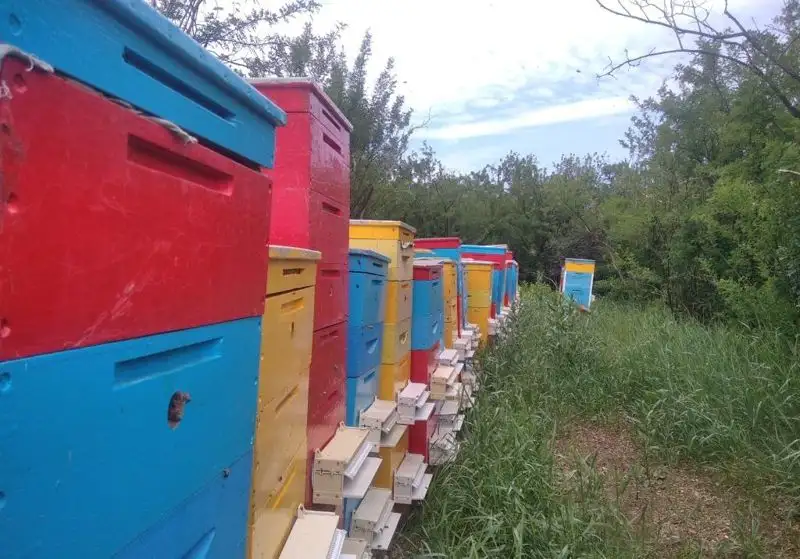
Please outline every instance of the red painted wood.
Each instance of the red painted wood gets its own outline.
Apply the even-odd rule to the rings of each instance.
[[[411,381],[417,383],[421,383],[430,386],[431,377],[436,368],[439,354],[441,350],[439,341],[434,346],[427,350],[412,350],[410,360],[411,371],[410,376]]]
[[[273,178],[277,188],[300,188],[314,190],[349,207],[350,193],[350,125],[326,96],[324,101],[318,89],[312,84],[302,81],[295,84],[255,84],[257,89],[287,112],[287,125],[277,130],[276,159],[274,169],[264,171]]]
[[[348,269],[346,265],[322,263],[317,266],[317,275],[315,297],[315,313],[314,330],[319,330],[343,322],[347,320],[349,291],[348,278]]]
[[[424,456],[424,461],[429,462],[430,441],[435,433],[436,426],[438,422],[438,417],[436,413],[433,413],[430,418],[424,421],[418,421],[409,427],[409,452],[415,454],[419,454]]]
[[[345,421],[346,405],[345,397],[346,381],[346,358],[347,324],[343,322],[314,332],[309,382],[309,398],[307,418],[307,433],[309,468],[313,465],[313,453],[315,449],[320,449],[328,443],[334,435],[339,424]],[[307,496],[310,504],[311,498],[311,476],[307,475]]]
[[[415,259],[413,267],[413,280],[437,280],[441,278],[443,268],[441,263],[420,261]]]
[[[438,238],[416,238],[414,241],[415,247],[428,249],[445,248],[459,248],[461,245],[461,239],[458,237],[442,237]]]
[[[275,244],[316,250],[322,253],[321,262],[340,265],[347,265],[349,242],[349,205],[329,198],[313,190],[298,188],[289,189],[276,186],[273,193],[272,203],[273,213],[271,217],[270,243]]]
[[[185,144],[167,129],[72,82],[38,71],[27,72],[27,64],[7,58],[2,67],[2,80],[11,86],[11,97],[0,101],[0,193],[0,359],[11,359],[263,314],[271,190],[269,178],[199,145]]]

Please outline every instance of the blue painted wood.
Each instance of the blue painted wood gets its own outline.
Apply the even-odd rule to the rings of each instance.
[[[251,451],[255,416],[260,343],[260,317],[0,363],[0,374],[4,379],[0,402],[0,491],[4,496],[4,506],[0,512],[0,539],[3,559],[70,557],[106,559],[217,478],[238,458]],[[168,412],[173,396],[180,391],[191,396],[180,421],[173,429],[168,422]]]
[[[12,44],[48,62],[61,72],[149,113],[171,121],[208,142],[262,166],[272,167],[274,162],[275,127],[286,123],[285,113],[194,41],[141,0],[5,0],[0,8],[0,41]]]
[[[351,378],[362,376],[380,365],[383,339],[383,321],[374,324],[359,326],[350,323],[348,327],[347,358],[347,376]]]
[[[349,285],[348,302],[348,318],[350,327],[358,327],[385,321],[386,303],[387,278],[371,274],[351,272],[348,278]]]
[[[582,305],[587,308],[590,308],[592,283],[593,274],[576,272],[566,271],[563,291],[566,296],[574,300],[577,304]]]
[[[411,350],[429,350],[438,341],[442,340],[444,322],[443,295],[443,285],[441,280],[414,280],[412,288]]]
[[[198,492],[184,501],[166,517],[115,555],[113,559],[151,559],[155,558],[206,559],[224,559],[246,557],[251,473],[253,457],[251,451],[229,466],[228,471],[217,476]]]
[[[359,377],[347,379],[346,394],[346,425],[351,426],[358,426],[360,413],[371,406],[377,395],[378,378],[377,367],[367,373]]]
[[[384,277],[388,277],[388,269],[391,259],[384,255],[375,251],[362,249],[350,249],[348,256],[348,266],[350,273],[365,273]]]
[[[363,499],[344,499],[343,514],[344,525],[343,526],[344,530],[349,532],[352,520],[353,514],[358,507],[361,503]]]

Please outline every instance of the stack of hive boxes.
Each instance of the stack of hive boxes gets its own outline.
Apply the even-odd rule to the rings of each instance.
[[[420,408],[413,424],[409,429],[409,451],[423,456],[425,463],[429,462],[429,453],[430,445],[438,420],[437,412],[441,407],[449,387],[454,387],[457,379],[456,371],[453,367],[443,382],[439,377],[434,381],[433,375],[438,371],[439,356],[443,346],[441,336],[444,318],[443,300],[442,261],[428,258],[415,258],[413,273],[413,292],[411,338],[411,377],[413,382],[424,384],[429,388],[431,401]]]
[[[400,425],[413,425],[417,414],[427,401],[429,394],[426,384],[410,382],[410,357],[413,265],[415,229],[406,224],[396,221],[352,220],[350,224],[350,248],[372,250],[390,258],[389,266],[384,329],[378,385],[378,398],[382,401],[396,401],[396,423]],[[408,434],[405,430],[397,441],[393,436],[386,445],[381,443],[379,451],[382,463],[375,480],[375,486],[394,490],[397,481],[402,483],[403,479],[395,476],[408,451]],[[394,499],[399,502],[403,500],[395,494]]]
[[[254,455],[251,507],[250,556],[257,558],[277,557],[291,530],[296,510],[306,501],[307,442],[306,427],[308,403],[309,368],[311,364],[316,270],[320,254],[316,251],[272,245],[269,250],[267,293],[262,328],[262,345]]]
[[[462,245],[461,250],[462,258],[467,258],[475,260],[491,262],[493,266],[493,275],[490,314],[490,319],[488,325],[489,330],[488,334],[492,336],[496,334],[498,329],[498,322],[505,320],[502,314],[505,288],[506,257],[507,245]]]
[[[347,279],[350,182],[349,173],[349,137],[352,126],[317,84],[304,79],[258,79],[251,82],[257,90],[281,107],[288,115],[287,127],[280,129],[274,169],[269,173],[274,182],[273,211],[270,233],[270,243],[316,250],[322,254],[317,267],[312,357],[309,379],[309,398],[307,414],[307,434],[308,468],[312,467],[314,451],[323,448],[335,435],[338,427],[345,419],[345,406],[348,287]],[[306,503],[312,500],[310,470],[307,476]]]
[[[487,344],[489,333],[489,322],[491,318],[493,271],[493,262],[464,258],[463,261],[466,273],[466,283],[468,295],[467,312],[468,320],[477,325],[480,333],[481,345]]]
[[[3,197],[0,203],[0,424],[2,428],[0,555],[7,557],[184,557],[202,549],[207,558],[245,557],[262,317],[264,308],[271,185],[257,169],[273,164],[274,128],[284,122],[285,114],[141,1],[6,2],[0,35],[10,43],[0,69]]]
[[[519,266],[518,261],[514,260],[512,262],[513,266],[512,291],[512,304],[518,303],[520,298],[519,291]]]

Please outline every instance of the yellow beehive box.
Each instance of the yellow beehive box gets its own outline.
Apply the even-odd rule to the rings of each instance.
[[[408,451],[408,433],[407,430],[395,447],[384,447],[380,449],[379,454],[382,461],[373,481],[373,485],[380,488],[393,489],[394,474],[402,462]]]
[[[276,245],[270,245],[267,280],[267,295],[288,291],[304,287],[315,285],[317,262],[321,257],[321,253],[317,251]]]
[[[456,265],[451,259],[443,259],[443,289],[445,301],[455,301],[457,297],[457,270]]]
[[[390,323],[398,323],[404,320],[411,318],[412,310],[412,293],[413,285],[411,280],[405,281],[387,281],[385,322]]]
[[[477,291],[469,290],[467,297],[467,301],[468,307],[491,307],[491,295],[492,295],[491,291]]]
[[[457,333],[457,324],[455,319],[451,321],[445,321],[443,334],[444,338],[444,342],[445,348],[450,349],[454,347],[455,338]]]
[[[411,344],[411,319],[407,319],[397,323],[385,322],[384,324],[381,363],[388,364],[400,363],[405,357],[409,355]]]
[[[380,253],[390,258],[388,278],[391,281],[411,281],[413,276],[414,242],[415,229],[409,225],[398,221],[360,220],[351,220],[349,230],[350,248],[370,249]]]
[[[465,259],[464,262],[466,277],[466,287],[468,295],[473,292],[485,291],[492,292],[492,263],[488,262]]]
[[[389,400],[394,401],[397,394],[401,392],[410,379],[410,353],[398,363],[390,364],[381,364],[380,369],[377,398],[383,400]]]
[[[316,263],[320,256],[320,252],[278,246],[270,248],[267,293],[262,321],[262,336],[251,494],[250,528],[248,553],[253,557],[276,557],[291,528],[295,512],[305,499],[306,445],[306,423],[308,403],[308,380],[312,349]]]
[[[457,299],[453,299],[451,300],[445,300],[444,306],[444,310],[445,322],[457,322]]]
[[[266,495],[254,492],[253,502],[266,502],[266,506],[253,507],[251,528],[249,536],[249,556],[253,559],[273,559],[278,557],[290,533],[298,506],[305,502],[307,451],[303,447],[291,463],[290,469],[286,473],[286,480],[279,491],[270,498]],[[258,474],[254,470],[254,476]]]
[[[467,313],[467,321],[478,326],[480,330],[481,344],[482,345],[487,342],[489,331],[490,307],[469,307]]]

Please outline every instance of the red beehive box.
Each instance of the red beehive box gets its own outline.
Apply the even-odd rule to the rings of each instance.
[[[459,249],[461,245],[461,239],[458,237],[442,237],[436,238],[432,237],[430,238],[416,238],[414,242],[415,247],[429,249]]]
[[[409,432],[409,452],[415,454],[419,454],[424,456],[424,461],[429,463],[429,459],[430,442],[435,433],[436,427],[438,423],[438,417],[437,413],[432,413],[430,417],[426,420],[417,421],[408,428]]]
[[[314,331],[312,355],[309,380],[309,394],[307,418],[307,439],[309,456],[307,478],[307,494],[309,505],[311,502],[311,470],[314,450],[323,448],[334,435],[339,424],[345,421],[346,359],[347,326],[345,322]]]
[[[315,329],[325,328],[345,319],[348,307],[346,278],[349,242],[350,162],[349,148],[351,124],[318,85],[307,79],[257,79],[251,82],[260,92],[282,108],[287,114],[287,125],[277,130],[277,143],[274,169],[263,171],[274,180],[273,211],[270,232],[270,243],[314,249],[323,253],[318,269],[315,305]]]
[[[9,57],[3,63],[0,79],[11,86],[10,94],[0,102],[0,164],[2,168],[0,219],[0,361],[263,314],[271,192],[270,178],[200,145],[186,144],[161,125],[108,100],[82,86],[47,73],[28,70],[28,64]]]
[[[411,382],[420,383],[430,386],[431,377],[437,366],[439,353],[441,353],[440,342],[437,342],[434,346],[427,350],[412,350],[410,359],[411,373]]]

